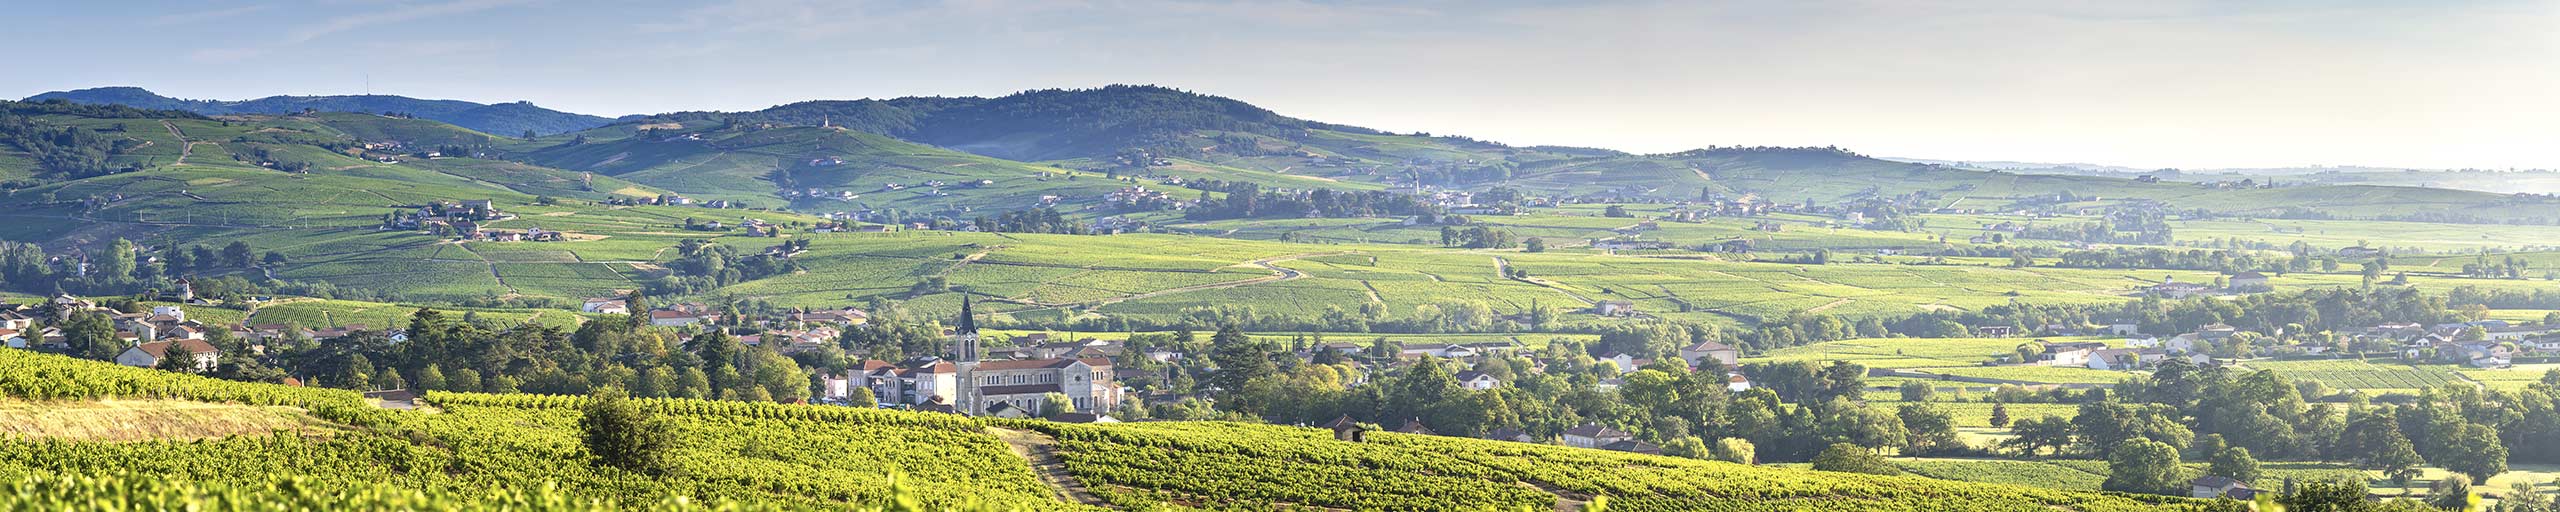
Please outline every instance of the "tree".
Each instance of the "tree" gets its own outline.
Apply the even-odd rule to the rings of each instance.
[[[2541,492],[2531,481],[2518,481],[2511,484],[2507,493],[2501,497],[2499,504],[2490,509],[2491,512],[2560,512],[2560,498]]]
[[[2103,490],[2127,492],[2168,494],[2176,492],[2178,471],[2180,463],[2177,449],[2167,444],[2148,439],[2136,439],[2117,447],[2108,456],[2109,475],[2102,485]]]
[[[1930,400],[1934,394],[1934,386],[1918,380],[1904,381],[1898,388],[1901,399],[1906,402],[1925,402]]]
[[[2468,425],[2450,447],[2451,456],[2437,464],[2451,471],[2468,476],[2474,481],[2485,481],[2507,470],[2508,449],[2500,441],[2495,428],[2479,425]]]
[[[857,387],[849,395],[848,399],[851,406],[862,408],[875,408],[879,407],[879,401],[871,388],[867,387]]]
[[[624,392],[617,388],[603,388],[591,393],[583,407],[579,423],[584,444],[591,456],[605,465],[650,475],[662,474],[669,468],[664,454],[672,444],[673,426],[655,418],[627,399]]]
[[[2045,349],[2043,345],[2039,343],[2026,343],[2016,346],[2015,351],[2019,358],[2017,362],[2022,363],[2026,363],[2036,361],[2045,353]]]
[[[417,377],[410,379],[411,383],[422,391],[448,389],[448,380],[437,363],[430,363],[417,371]]]
[[[226,264],[235,267],[245,267],[249,266],[254,256],[253,251],[250,246],[243,241],[236,240],[222,248],[222,256]]]
[[[1277,370],[1263,344],[1254,342],[1233,323],[1222,326],[1212,337],[1210,360],[1218,368],[1211,376],[1210,383],[1225,393],[1241,393],[1250,383],[1276,374]]]
[[[458,368],[450,373],[447,386],[449,387],[448,391],[463,392],[482,392],[484,388],[480,375],[477,371],[470,368]]]
[[[1622,205],[1609,205],[1604,210],[1604,216],[1614,218],[1630,218],[1634,216]]]
[[[160,359],[155,366],[157,370],[185,373],[196,373],[199,369],[194,352],[182,343],[172,342],[167,345]]]
[[[2059,454],[2069,446],[2073,437],[2074,428],[2071,422],[2058,416],[2049,415],[2042,418],[2033,418],[2017,420],[2010,427],[2014,437],[2001,444],[2018,449],[2027,455],[2034,456],[2040,448],[2051,448],[2055,454]]]
[[[2479,499],[2472,489],[2472,480],[2464,475],[2457,474],[2447,476],[2431,486],[2426,502],[2437,509],[2444,510],[2466,511],[2479,510]]]
[[[1712,460],[1712,450],[1707,443],[1695,436],[1685,436],[1662,444],[1663,454],[1671,456]]]
[[[638,397],[653,398],[663,398],[674,392],[676,385],[676,378],[674,372],[665,366],[652,366],[640,372],[632,378],[631,394]]]
[[[1051,392],[1043,395],[1040,412],[1043,417],[1055,417],[1059,415],[1077,412],[1072,398],[1063,393]]]
[[[1988,420],[1991,427],[1996,428],[2005,428],[2011,423],[2011,418],[2005,406],[2005,403],[1995,403],[1990,413]]]
[[[1542,237],[1529,237],[1524,242],[1524,251],[1532,253],[1540,253],[1547,251],[1547,245]]]
[[[137,266],[137,256],[135,243],[119,238],[112,242],[110,249],[97,260],[96,271],[105,281],[122,282],[132,279]]]
[[[117,338],[112,321],[106,314],[94,311],[82,311],[72,315],[62,328],[67,344],[78,357],[96,360],[111,360],[123,350],[122,342]]]
[[[1742,464],[1756,464],[1756,448],[1750,441],[1740,438],[1721,438],[1711,448],[1711,459]]]
[[[2363,478],[2348,478],[2335,481],[2317,481],[2304,483],[2294,492],[2286,494],[2276,499],[2285,512],[2364,512],[2374,509],[2373,504],[2368,501],[2368,492]]]
[[[271,268],[280,266],[288,262],[287,258],[282,254],[275,251],[267,251],[262,259],[263,265]]]
[[[1902,472],[1883,458],[1883,457],[1857,445],[1849,443],[1835,443],[1826,448],[1817,455],[1812,464],[1813,470],[1884,475],[1897,475]]]
[[[1965,447],[1957,432],[1951,414],[1941,408],[1923,403],[1903,404],[1896,413],[1907,433],[1907,454],[1922,455],[1954,451]]]
[[[677,383],[671,392],[671,397],[693,399],[708,399],[714,396],[707,373],[699,366],[687,366],[677,375]]]
[[[2263,476],[2259,463],[2245,447],[2226,447],[2211,457],[2208,475],[2224,476],[2246,483],[2254,483]]]

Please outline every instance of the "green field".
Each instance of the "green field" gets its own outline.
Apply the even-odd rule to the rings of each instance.
[[[0,440],[22,456],[0,461],[0,473],[12,478],[52,474],[104,477],[143,473],[187,485],[264,487],[290,472],[298,492],[363,492],[393,489],[502,502],[507,492],[537,491],[568,499],[647,503],[676,499],[723,499],[770,507],[838,509],[901,499],[931,510],[980,505],[1048,510],[1319,507],[1332,509],[1449,511],[1576,506],[1605,497],[1612,511],[1688,510],[1745,496],[1763,505],[1825,509],[1944,509],[1947,502],[1965,503],[1963,510],[2031,510],[2062,506],[2093,512],[2152,510],[2189,504],[2177,498],[2147,498],[1915,478],[1817,472],[1553,446],[1381,432],[1360,443],[1339,442],[1320,429],[1216,422],[1167,422],[1085,425],[837,407],[666,399],[636,399],[635,406],[674,431],[664,459],[671,472],[650,475],[592,461],[580,440],[581,397],[430,393],[433,412],[379,409],[348,391],[231,382],[18,351],[0,351],[0,392],[12,397],[85,403],[149,393],[219,407],[285,405],[311,412],[299,419],[334,435],[243,435],[199,441],[112,442]],[[66,420],[0,411],[0,426],[37,435],[60,435]],[[1056,460],[1053,472],[1035,471],[1036,460]],[[1072,481],[1090,495],[1055,488]],[[118,499],[184,500],[174,495]]]

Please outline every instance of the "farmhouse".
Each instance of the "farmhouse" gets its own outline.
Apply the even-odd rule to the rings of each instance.
[[[2166,358],[2166,352],[2158,349],[2129,349],[2108,349],[2095,351],[2089,355],[2086,365],[2089,369],[2116,371],[2128,371],[2154,364]]]
[[[2205,293],[2211,290],[2210,286],[2194,283],[2179,282],[2172,280],[2147,288],[2147,292],[2152,295],[2171,299],[2185,298]]]
[[[1739,351],[1732,347],[1713,341],[1702,341],[1679,349],[1681,359],[1695,367],[1697,362],[1710,357],[1716,360],[1723,368],[1734,368],[1738,363]]]
[[[628,303],[624,299],[613,298],[587,298],[581,306],[582,312],[608,314],[629,314]]]
[[[1604,316],[1629,316],[1634,315],[1636,311],[1633,302],[1621,300],[1609,300],[1594,303],[1592,309],[1593,313]]]
[[[1599,448],[1614,443],[1634,440],[1633,434],[1594,423],[1586,423],[1563,432],[1560,438],[1567,446],[1586,448]]]
[[[1599,357],[1597,362],[1611,364],[1617,367],[1621,373],[1631,372],[1651,362],[1649,359],[1639,359],[1622,352],[1613,351]]]
[[[1613,238],[1592,240],[1588,243],[1593,249],[1610,250],[1665,250],[1675,247],[1670,242],[1655,240],[1641,240]]]
[[[1456,380],[1465,388],[1480,391],[1494,389],[1500,385],[1500,380],[1483,372],[1470,370],[1458,372],[1455,376]]]
[[[158,366],[164,358],[172,356],[171,349],[175,347],[187,354],[194,360],[194,368],[198,371],[210,371],[218,364],[219,349],[201,340],[187,339],[170,341],[158,341],[140,344],[129,348],[115,357],[115,362],[123,365],[149,368]]]
[[[2191,496],[2200,499],[2230,498],[2237,500],[2249,500],[2255,498],[2255,491],[2245,483],[2228,477],[2207,475],[2191,481]]]
[[[1327,424],[1323,427],[1333,431],[1335,440],[1351,442],[1364,442],[1366,433],[1368,429],[1351,420],[1346,414]]]
[[[2264,291],[2270,289],[2267,276],[2259,272],[2253,271],[2244,271],[2228,277],[2227,282],[2230,289],[2234,291]]]

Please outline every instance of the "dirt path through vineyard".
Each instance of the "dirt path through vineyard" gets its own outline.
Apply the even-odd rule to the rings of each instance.
[[[1063,462],[1057,455],[1056,441],[1047,435],[1030,431],[988,427],[987,432],[1010,446],[1014,452],[1027,460],[1035,474],[1055,491],[1060,501],[1081,503],[1098,507],[1112,508],[1110,504],[1092,493],[1068,471]]]

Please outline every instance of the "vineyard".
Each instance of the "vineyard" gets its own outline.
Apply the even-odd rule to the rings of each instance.
[[[1081,510],[1101,508],[1251,510],[1294,508],[1437,511],[1599,509],[1644,511],[1919,510],[1986,511],[2126,511],[2184,507],[2185,500],[1784,469],[1531,444],[1375,432],[1367,442],[1339,442],[1317,429],[1215,422],[1082,425],[838,407],[668,399],[632,400],[676,430],[666,475],[639,474],[588,461],[577,427],[585,397],[429,393],[434,412],[380,410],[352,392],[233,382],[0,349],[0,394],[26,401],[148,399],[249,404],[306,410],[334,428],[190,440],[164,439],[129,442],[0,439],[0,483],[20,511],[67,503],[125,503],[130,509],[263,510],[309,508],[314,502],[354,508],[564,510]],[[997,431],[1051,438],[1065,473],[1091,491],[1094,505],[1058,501],[1060,495]]]
[[[2407,391],[2435,388],[2460,381],[2451,367],[2443,365],[2380,365],[2360,360],[2316,360],[2312,361],[2272,361],[2250,362],[2246,365],[2252,369],[2273,371],[2292,379],[2314,381],[2339,389],[2362,390],[2370,392]]]

